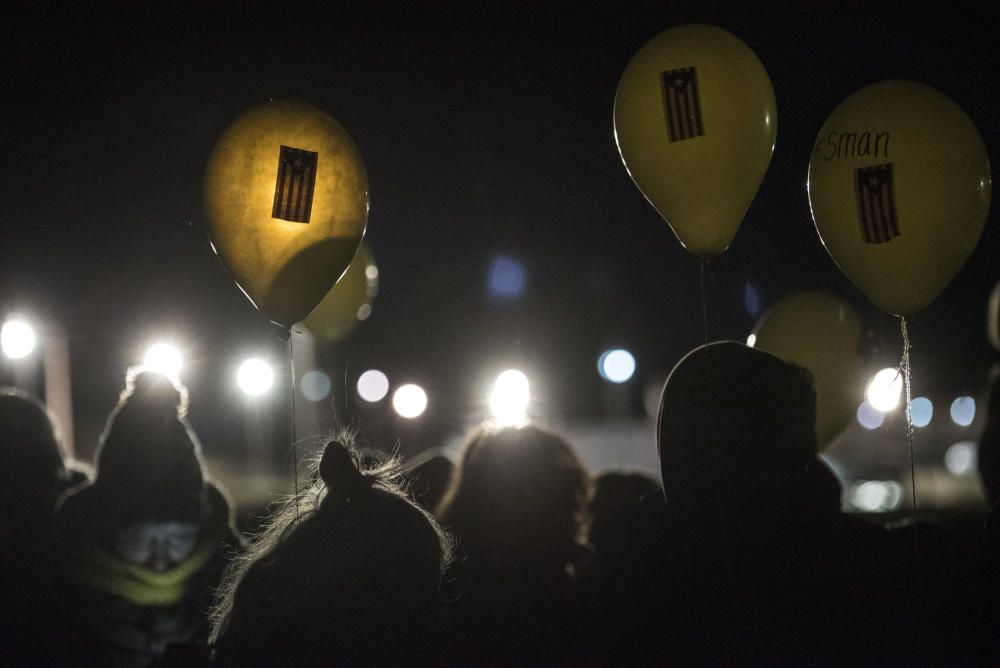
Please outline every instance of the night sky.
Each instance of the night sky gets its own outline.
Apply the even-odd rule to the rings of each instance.
[[[955,3],[930,14],[914,3],[821,2],[794,14],[769,10],[761,3],[634,2],[564,8],[545,3],[433,3],[420,9],[365,3],[324,3],[322,11],[288,4],[250,11],[231,3],[207,3],[213,10],[170,4],[117,11],[86,9],[7,15],[0,44],[3,213],[0,217],[0,311],[18,310],[65,324],[71,338],[79,448],[88,451],[121,386],[123,371],[159,333],[171,334],[186,350],[195,424],[208,444],[238,437],[239,406],[231,386],[236,356],[254,351],[280,361],[287,351],[277,332],[243,297],[209,247],[201,212],[200,182],[208,153],[220,132],[241,110],[271,98],[299,98],[326,110],[350,132],[367,163],[372,203],[366,236],[382,273],[372,317],[324,358],[340,384],[374,365],[398,382],[413,379],[427,386],[434,406],[418,439],[420,447],[460,431],[479,416],[482,381],[510,364],[534,369],[535,394],[546,413],[568,417],[600,415],[602,394],[595,359],[609,345],[628,346],[639,360],[632,401],[640,413],[642,389],[703,340],[697,259],[687,253],[627,176],[613,140],[612,107],[617,82],[629,59],[649,38],[674,25],[704,21],[732,31],[755,51],[771,75],[778,104],[777,145],[766,177],[730,249],[713,262],[707,293],[711,338],[745,339],[756,319],[746,306],[748,282],[764,307],[803,287],[829,290],[853,302],[874,334],[876,364],[894,364],[901,348],[896,320],[878,312],[829,259],[812,224],[805,185],[809,155],[819,127],[838,103],[865,84],[891,78],[921,80],[953,98],[977,125],[993,158],[998,144],[992,87],[996,81],[996,20]],[[986,303],[1000,275],[1000,232],[993,212],[978,247],[952,285],[912,323],[914,384],[978,391],[995,356],[985,336]],[[526,268],[526,291],[520,300],[497,301],[486,291],[490,263],[498,256],[517,258]]]

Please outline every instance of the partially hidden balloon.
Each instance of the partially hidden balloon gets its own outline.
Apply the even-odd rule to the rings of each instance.
[[[964,264],[980,238],[987,217],[991,196],[991,177],[988,157],[980,134],[963,110],[949,98],[925,84],[893,80],[872,84],[851,95],[833,111],[819,133],[809,165],[808,192],[814,223],[825,248],[845,275],[885,313],[908,317],[924,309],[940,294]]]
[[[987,311],[988,322],[987,327],[988,337],[995,350],[1000,351],[1000,281],[995,286],[989,299]]]
[[[641,48],[629,62],[619,82],[614,105],[614,125],[617,144],[626,169],[640,191],[668,223],[683,247],[698,257],[712,257],[727,250],[767,170],[775,143],[777,118],[773,87],[763,64],[744,42],[722,29],[706,25],[682,25],[659,34]]]
[[[802,291],[786,296],[762,314],[754,328],[755,347],[808,370],[813,375],[817,396],[817,442],[820,450],[826,447],[852,420],[860,403],[864,400],[867,366],[861,352],[864,325],[861,318],[849,303],[835,295],[818,291]]]
[[[327,342],[331,342],[343,339],[351,333],[360,321],[367,319],[371,312],[371,304],[378,291],[378,268],[366,243],[362,242],[356,254],[344,274],[302,323],[306,329],[318,339]]]
[[[347,132],[328,114],[299,100],[276,100],[250,108],[235,119],[217,140],[208,161],[203,185],[205,218],[212,245],[236,282],[263,315],[286,328],[307,316],[344,272],[358,248],[366,226],[369,200],[366,169],[358,150]]]

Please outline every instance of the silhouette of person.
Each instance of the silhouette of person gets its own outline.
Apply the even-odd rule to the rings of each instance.
[[[89,474],[86,467],[67,458],[55,426],[45,407],[38,399],[16,388],[0,388],[0,635],[4,640],[0,654],[17,663],[30,660],[40,639],[45,637],[51,604],[45,599],[53,569],[52,529],[57,499],[64,491],[87,480]]]
[[[657,479],[646,473],[608,470],[595,477],[593,494],[590,505],[589,542],[593,552],[583,579],[587,600],[589,632],[594,648],[594,663],[598,665],[620,661],[634,643],[636,634],[649,626],[645,622],[650,613],[641,605],[650,583],[647,573],[658,566],[649,562],[648,556],[659,537],[660,527],[649,523],[643,505],[651,498],[662,500],[662,487]]]
[[[399,485],[399,467],[393,460],[367,471],[359,468],[360,456],[340,441],[332,441],[324,448],[315,484],[289,501],[271,518],[268,527],[230,568],[213,613],[216,664],[225,665],[363,665],[438,664],[440,656],[435,643],[440,636],[441,575],[451,556],[451,543],[430,515],[408,500]]]
[[[575,575],[590,554],[585,543],[586,514],[590,479],[570,445],[554,434],[537,427],[501,428],[482,426],[471,431],[466,440],[461,460],[438,512],[443,524],[457,536],[459,558],[450,574],[453,600],[449,606],[449,661],[458,664],[506,663],[551,664],[571,663],[585,651],[579,620],[580,594]]]
[[[840,514],[840,487],[829,468],[816,456],[815,391],[808,373],[771,355],[734,342],[717,342],[694,349],[675,366],[664,387],[657,430],[665,503],[662,507],[662,625],[659,634],[651,634],[644,659],[670,656],[688,662],[796,664],[847,660],[858,640],[876,632],[871,625],[893,606],[874,592],[884,571],[869,569],[873,554],[889,554],[882,530],[867,527]],[[886,648],[868,647],[874,653]]]
[[[229,557],[242,541],[234,529],[231,507],[220,488],[207,478],[198,440],[186,417],[187,389],[163,375],[139,369],[130,369],[119,402],[110,415],[96,455],[96,476],[93,482],[68,492],[62,499],[56,516],[61,561],[58,592],[60,633],[68,636],[54,647],[59,664],[148,665],[163,660],[172,647],[205,644],[209,629],[207,614],[213,592]]]

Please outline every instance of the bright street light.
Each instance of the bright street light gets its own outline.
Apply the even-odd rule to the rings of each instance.
[[[420,416],[425,410],[427,406],[428,400],[426,393],[422,388],[414,384],[405,384],[397,389],[394,394],[392,399],[393,407],[400,416],[408,419],[412,419]]]
[[[598,370],[601,377],[610,382],[618,384],[624,383],[631,379],[636,369],[636,363],[633,355],[626,350],[620,349],[613,349],[605,352],[599,357],[598,364]]]
[[[271,366],[261,359],[255,358],[249,358],[241,364],[237,372],[237,384],[244,393],[250,396],[259,396],[267,392],[273,384],[274,377]]]
[[[389,381],[386,375],[381,371],[372,369],[364,372],[359,376],[357,383],[357,391],[360,397],[364,400],[371,403],[380,401],[388,394],[389,388]]]
[[[897,368],[886,368],[879,371],[868,385],[866,392],[866,398],[869,404],[877,410],[884,413],[891,411],[899,405],[903,385],[902,372]]]
[[[156,342],[146,352],[143,359],[143,366],[148,370],[161,373],[174,381],[178,381],[183,364],[183,359],[180,350],[174,345],[163,342]]]
[[[4,355],[11,359],[20,359],[26,357],[32,353],[36,344],[36,336],[32,327],[22,320],[18,319],[10,319],[4,323],[0,332],[0,346]]]
[[[499,374],[495,381],[489,400],[490,410],[497,423],[502,426],[516,426],[522,424],[526,421],[527,409],[530,402],[530,384],[526,374],[516,369],[508,369]]]

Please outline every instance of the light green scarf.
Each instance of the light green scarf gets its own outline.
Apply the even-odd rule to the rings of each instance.
[[[124,560],[116,555],[94,545],[84,552],[75,571],[76,578],[81,582],[99,590],[121,597],[141,606],[167,607],[179,603],[187,593],[191,578],[205,566],[219,548],[220,534],[216,531],[211,531],[202,540],[195,552],[186,560],[163,572],[159,572]]]

